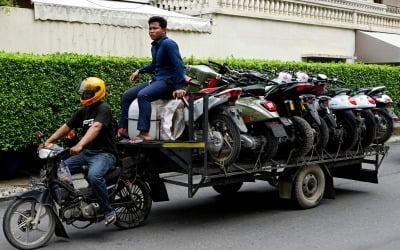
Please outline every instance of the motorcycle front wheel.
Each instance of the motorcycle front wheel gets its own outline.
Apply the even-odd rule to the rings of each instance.
[[[312,129],[308,122],[302,118],[297,116],[292,116],[291,119],[293,123],[294,127],[294,140],[292,144],[293,148],[292,149],[292,156],[295,157],[302,157],[309,153],[313,146],[314,137]]]
[[[152,202],[150,190],[147,184],[141,180],[137,179],[128,187],[124,186],[115,196],[113,202],[117,217],[115,224],[116,226],[124,229],[133,228],[139,226],[144,223],[148,216],[151,210]]]
[[[46,244],[51,238],[55,230],[56,219],[54,213],[50,207],[39,203],[34,198],[23,198],[21,199],[17,199],[12,202],[7,209],[4,215],[3,222],[3,231],[8,242],[15,247],[19,249],[36,249]]]
[[[373,115],[366,115],[364,116],[363,116],[365,120],[365,125],[362,131],[362,135],[361,144],[362,148],[365,148],[372,144],[375,139],[376,135],[376,126],[375,119]]]
[[[394,128],[394,125],[392,117],[391,117],[385,113],[381,112],[380,115],[380,119],[378,123],[377,124],[376,139],[375,137],[374,143],[375,143],[379,144],[384,143],[392,136]]]
[[[310,125],[313,130],[314,136],[314,140],[313,145],[314,149],[318,152],[322,152],[324,150],[328,143],[329,139],[329,130],[327,125],[323,118],[320,118],[320,124],[316,123],[315,121],[311,122],[310,121]]]
[[[210,117],[209,123],[210,125],[209,129],[212,133],[213,131],[221,133],[222,138],[222,143],[221,147],[217,150],[208,150],[209,156],[212,161],[224,165],[224,166],[229,165],[235,162],[239,156],[240,150],[241,150],[240,133],[239,129],[236,125],[231,118],[223,114],[218,114]],[[214,143],[212,138],[210,143]],[[221,142],[215,142],[219,144]]]
[[[360,136],[361,131],[360,133],[361,128],[360,127],[355,120],[348,118],[347,118],[345,114],[337,113],[339,114],[336,114],[338,128],[342,130],[342,135],[340,139],[338,140],[334,140],[333,138],[329,138],[332,140],[329,140],[327,148],[328,148],[330,152],[337,152],[340,148],[340,151],[345,152],[354,148],[358,141]]]

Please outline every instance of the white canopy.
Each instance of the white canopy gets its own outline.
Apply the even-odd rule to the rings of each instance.
[[[150,17],[156,15],[165,17],[168,22],[168,29],[173,30],[179,30],[199,32],[211,32],[211,27],[210,20],[202,18],[193,17],[161,9],[144,4],[125,2],[97,0],[32,0],[34,7],[34,11],[35,19],[44,20],[56,20],[72,22],[92,23],[141,28],[148,28],[147,22]]]
[[[400,34],[394,34],[377,32],[357,31],[356,34],[356,55],[359,60],[366,63],[400,63]]]

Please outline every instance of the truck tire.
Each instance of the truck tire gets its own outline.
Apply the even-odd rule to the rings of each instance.
[[[236,182],[238,183],[233,183],[221,185],[215,185],[211,187],[218,193],[224,195],[230,195],[236,193],[242,187],[243,183],[241,182]]]
[[[323,197],[325,189],[325,178],[324,173],[320,166],[316,164],[302,167],[302,168],[298,173],[295,179],[293,189],[294,193],[293,198],[295,202],[300,208],[307,209],[312,208],[318,206],[320,202]]]

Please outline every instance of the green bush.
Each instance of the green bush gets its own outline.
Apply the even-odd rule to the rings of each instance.
[[[120,110],[120,97],[125,90],[132,86],[128,78],[134,70],[149,62],[150,58],[114,57],[107,57],[66,53],[62,54],[38,55],[0,52],[0,151],[18,150],[38,144],[33,135],[36,130],[40,130],[46,133],[50,134],[68,119],[74,110],[80,107],[78,94],[76,92],[77,85],[86,77],[95,76],[105,80],[107,88],[106,101],[112,106],[114,118],[118,118]],[[354,64],[333,64],[286,62],[259,60],[249,60],[230,58],[224,60],[216,60],[237,68],[247,68],[259,70],[265,69],[290,70],[300,70],[308,72],[325,73],[330,77],[334,76],[348,83],[347,87],[376,86],[383,85],[387,86],[388,93],[394,100],[396,109],[398,110],[399,89],[398,84],[400,73],[400,67]],[[193,58],[184,58],[186,64],[194,64],[207,63],[207,60],[200,60]],[[147,80],[150,76],[141,77],[140,82]]]
[[[50,134],[70,117],[73,111],[80,107],[78,94],[76,90],[78,84],[88,76],[96,76],[105,80],[107,89],[105,101],[113,107],[114,117],[118,117],[119,113],[120,99],[121,94],[133,84],[127,79],[135,69],[148,62],[150,59],[104,57],[72,54],[62,54],[42,55],[0,53],[0,86],[1,90],[0,97],[0,150],[17,150],[26,146],[39,144],[33,136],[36,130],[40,130],[46,133]]]

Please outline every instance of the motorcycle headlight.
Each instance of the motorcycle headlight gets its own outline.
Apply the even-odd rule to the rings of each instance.
[[[38,153],[39,157],[39,158],[43,159],[47,159],[52,151],[52,150],[44,148],[42,149],[40,149]]]
[[[56,154],[57,156],[58,151],[56,150],[51,149],[47,148],[43,148],[39,150],[38,154],[39,158],[44,159],[51,158],[55,156]]]

